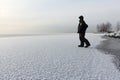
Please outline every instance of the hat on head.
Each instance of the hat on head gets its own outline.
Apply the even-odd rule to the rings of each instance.
[[[83,19],[85,18],[81,15],[80,17],[79,15],[79,19]]]

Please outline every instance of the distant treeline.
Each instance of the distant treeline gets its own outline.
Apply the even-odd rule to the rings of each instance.
[[[97,24],[97,32],[109,32],[107,33],[113,32],[112,24],[109,22],[105,23]],[[117,22],[116,27],[116,31],[120,31],[120,22]]]

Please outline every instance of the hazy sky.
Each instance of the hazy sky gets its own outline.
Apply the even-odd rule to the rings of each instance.
[[[120,0],[0,0],[0,33],[7,33],[5,34],[12,33],[10,34],[17,33],[39,33],[58,32],[77,32],[78,18],[82,14],[85,18],[86,23],[89,25],[88,31],[95,31],[95,28],[97,24],[104,22],[108,22],[108,21],[113,24],[114,27],[119,20],[120,22]]]

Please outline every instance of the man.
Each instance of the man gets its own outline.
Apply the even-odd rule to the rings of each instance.
[[[86,29],[88,28],[88,25],[85,23],[84,18],[85,17],[81,16],[79,17],[80,21],[79,19],[78,32],[76,33],[79,33],[79,37],[81,44],[77,46],[80,47],[84,47],[84,42],[86,44],[85,48],[89,47],[90,45],[89,41],[85,38]]]

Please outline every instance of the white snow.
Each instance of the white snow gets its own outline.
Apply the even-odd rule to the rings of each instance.
[[[107,33],[104,35],[106,36],[117,38],[120,38],[120,31],[115,31],[117,32]]]
[[[105,53],[100,52],[96,49],[95,48],[102,40],[99,34],[94,34],[91,33],[87,34],[87,37],[90,41],[92,46],[88,48],[80,48],[76,46],[79,44],[78,34],[68,34],[50,35],[32,36],[8,37],[0,38],[0,80],[119,80],[120,78],[120,73],[112,62],[112,56],[108,55],[103,54]]]

